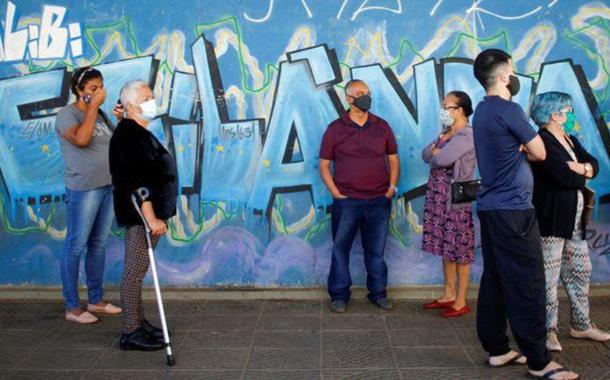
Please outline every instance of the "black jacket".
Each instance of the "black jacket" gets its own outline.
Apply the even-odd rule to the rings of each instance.
[[[539,132],[546,149],[546,160],[533,163],[534,185],[533,202],[536,210],[541,236],[551,236],[571,239],[573,234],[577,207],[577,190],[583,190],[586,183],[586,178],[570,169],[567,162],[573,160],[568,152],[552,134],[542,127]],[[586,151],[575,137],[570,135],[571,140],[578,163],[591,163],[596,177],[599,169],[598,161]]]
[[[131,201],[131,193],[141,187],[148,188],[155,216],[160,219],[166,220],[176,214],[177,194],[177,174],[175,162],[172,156],[148,130],[138,125],[135,121],[128,119],[122,119],[111,139],[109,149],[110,169],[114,191],[114,208],[117,221],[120,225],[130,226],[143,224]]]

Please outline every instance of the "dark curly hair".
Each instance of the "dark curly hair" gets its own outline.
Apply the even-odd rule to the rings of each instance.
[[[73,74],[71,82],[71,90],[74,95],[79,97],[78,90],[83,90],[85,86],[90,80],[94,79],[98,79],[103,80],[102,73],[91,66],[87,66],[77,69]]]

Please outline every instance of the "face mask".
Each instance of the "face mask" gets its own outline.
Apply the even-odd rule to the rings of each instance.
[[[575,115],[573,112],[567,112],[566,115],[567,120],[566,121],[563,125],[564,131],[569,134],[573,129],[574,129],[576,120]]]
[[[450,127],[452,124],[453,126],[454,121],[453,117],[451,117],[449,110],[443,109],[441,109],[440,112],[440,120],[443,126],[446,127]]]
[[[155,118],[158,114],[157,104],[156,103],[155,99],[151,99],[149,100],[144,102],[140,104],[140,108],[142,109],[142,113],[141,116],[148,121],[150,121]]]
[[[352,98],[354,99],[352,104],[364,112],[366,112],[370,109],[372,101],[370,95],[363,95],[357,98],[353,97]]]
[[[514,75],[509,75],[509,82],[506,86],[510,92],[511,96],[513,96],[517,95],[520,89],[520,82],[518,77]]]

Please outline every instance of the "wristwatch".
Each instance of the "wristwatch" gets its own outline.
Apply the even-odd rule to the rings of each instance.
[[[393,192],[396,192],[397,194],[398,190],[398,189],[396,185],[390,185],[389,187],[395,191]]]

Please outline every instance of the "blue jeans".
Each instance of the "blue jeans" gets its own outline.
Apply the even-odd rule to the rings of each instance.
[[[89,303],[94,304],[101,302],[103,298],[103,278],[105,262],[105,247],[113,219],[113,208],[112,187],[109,185],[86,191],[79,191],[66,189],[67,232],[62,259],[60,264],[63,289],[63,295],[65,299],[66,309],[80,308],[80,300],[78,292],[78,284],[80,261],[81,256],[86,250],[85,269],[87,278],[88,296]]]
[[[332,301],[339,300],[348,301],[351,295],[350,288],[352,284],[349,269],[349,261],[352,244],[357,233],[360,229],[367,276],[368,299],[374,302],[386,297],[387,269],[383,256],[388,231],[391,208],[391,199],[382,196],[375,198],[362,200],[358,199],[335,199],[332,208],[332,223],[333,245],[331,267],[328,280],[328,291]]]

